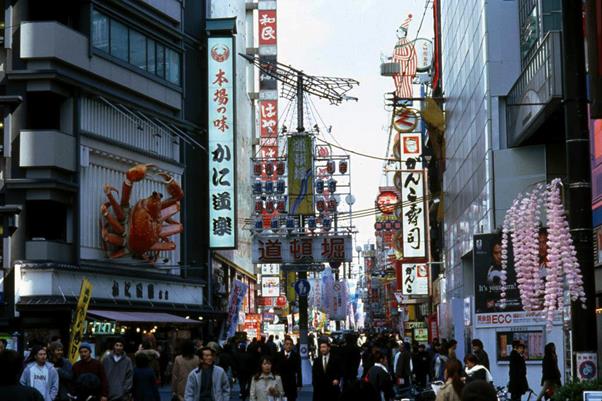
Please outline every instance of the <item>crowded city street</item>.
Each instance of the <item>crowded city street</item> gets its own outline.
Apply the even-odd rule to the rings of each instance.
[[[602,324],[602,0],[0,0],[0,261],[0,401],[602,401],[602,379],[599,364]]]

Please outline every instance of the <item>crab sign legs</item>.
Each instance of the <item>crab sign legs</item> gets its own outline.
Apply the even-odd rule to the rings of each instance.
[[[101,205],[101,235],[104,249],[110,258],[120,258],[128,255],[145,260],[153,265],[156,261],[160,251],[175,250],[176,244],[168,237],[181,233],[184,226],[172,217],[180,211],[180,202],[184,195],[180,185],[169,175],[162,172],[155,174],[163,178],[169,198],[162,201],[163,195],[154,191],[149,197],[137,201],[134,205],[130,207],[130,198],[133,185],[146,177],[150,169],[157,166],[150,164],[138,164],[129,169],[123,182],[120,202],[116,198],[114,194],[119,195],[119,190],[107,184],[103,185],[107,201]]]

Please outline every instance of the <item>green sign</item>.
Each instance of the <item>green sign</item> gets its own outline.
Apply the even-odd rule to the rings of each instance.
[[[288,138],[288,178],[289,200],[289,214],[294,215],[314,215],[313,194],[313,165],[312,140],[310,136],[306,135],[295,135]]]
[[[94,321],[87,325],[86,324],[86,328],[90,327],[91,333],[93,335],[114,335],[116,331],[116,324],[114,321],[108,322]],[[85,330],[85,333],[89,335],[88,330]]]

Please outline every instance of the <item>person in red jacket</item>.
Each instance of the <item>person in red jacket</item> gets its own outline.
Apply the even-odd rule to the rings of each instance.
[[[83,396],[83,399],[90,395],[100,397],[100,401],[108,401],[108,384],[104,368],[100,361],[91,357],[91,345],[87,343],[81,343],[79,347],[80,360],[73,365],[73,377],[77,390],[78,395]]]

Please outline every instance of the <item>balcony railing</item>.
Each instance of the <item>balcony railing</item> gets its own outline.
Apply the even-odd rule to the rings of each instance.
[[[511,89],[507,97],[507,112],[508,142],[509,146],[518,145],[530,136],[538,126],[537,121],[547,107],[551,105],[555,99],[559,99],[563,96],[562,85],[562,57],[560,32],[552,31],[547,33],[526,65],[517,81]]]

